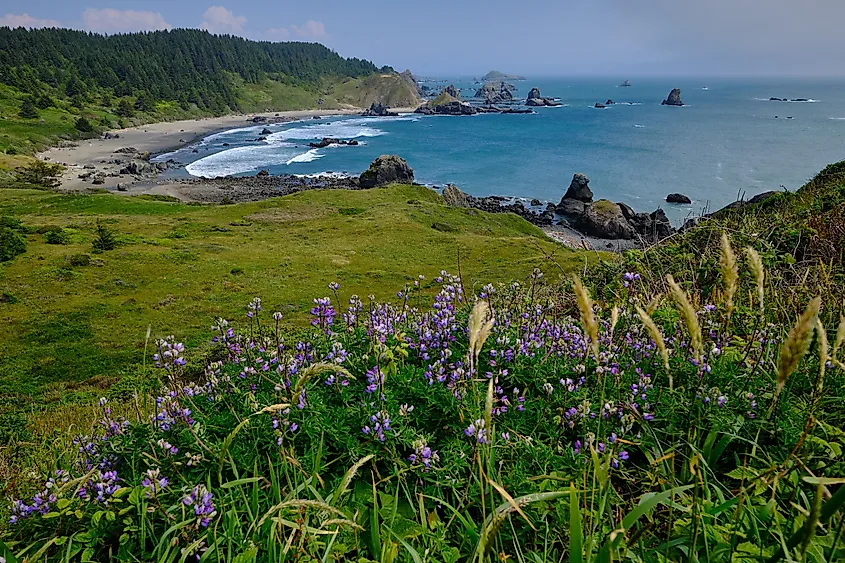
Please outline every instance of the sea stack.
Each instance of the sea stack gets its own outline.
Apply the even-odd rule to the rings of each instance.
[[[631,83],[630,80],[626,80],[618,87],[631,87]]]
[[[673,88],[669,94],[666,100],[663,101],[661,105],[678,106],[683,106],[684,104],[679,96],[681,92],[679,88]]]
[[[535,87],[531,89],[529,93],[526,101],[526,105],[535,107],[546,106],[561,106],[560,102],[558,102],[551,98],[544,98],[542,97],[539,89]]]

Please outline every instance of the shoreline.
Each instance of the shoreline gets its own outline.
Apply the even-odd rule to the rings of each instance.
[[[153,156],[180,149],[215,133],[242,127],[288,123],[315,117],[353,116],[362,113],[364,109],[350,108],[327,110],[295,110],[249,114],[231,114],[225,116],[155,123],[107,132],[115,138],[100,137],[52,147],[35,155],[39,159],[64,165],[66,169],[60,178],[59,191],[72,192],[100,188],[115,192],[118,188],[135,193],[167,193],[184,201],[192,201],[189,197],[174,191],[179,182],[157,182],[155,173],[136,175],[118,174],[128,155],[116,153],[120,149],[133,147],[136,154],[148,153]],[[90,180],[91,175],[101,176],[101,181],[94,185]],[[408,108],[395,108],[396,111],[414,111]],[[267,121],[252,122],[253,118],[263,118]],[[79,175],[89,175],[85,179]]]
[[[292,123],[318,117],[358,116],[365,110],[352,107],[332,110],[296,110],[250,114],[232,114],[226,116],[156,123],[111,131],[98,138],[52,147],[36,155],[40,159],[65,165],[66,169],[60,178],[59,192],[74,193],[99,190],[130,195],[152,195],[167,196],[185,203],[197,202],[212,203],[262,200],[310,189],[357,189],[357,181],[350,182],[346,179],[335,179],[289,176],[282,177],[240,176],[217,178],[160,178],[159,174],[167,169],[164,163],[151,163],[151,158],[183,148],[213,134],[243,127],[265,126],[282,123]],[[541,228],[550,239],[575,250],[620,252],[645,246],[643,240],[605,239],[586,235],[566,224],[546,224],[536,220],[534,212],[522,204],[525,213],[514,211],[507,206],[502,207],[496,196],[483,198],[485,204],[477,208],[494,212],[512,211]],[[412,113],[414,108],[390,108],[398,113]],[[487,198],[496,201],[495,210],[487,208]]]

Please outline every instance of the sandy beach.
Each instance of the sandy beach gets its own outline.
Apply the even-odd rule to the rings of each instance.
[[[334,110],[304,110],[232,115],[220,117],[168,122],[162,122],[108,132],[118,138],[102,138],[79,141],[71,146],[53,147],[37,155],[41,159],[65,165],[67,169],[61,178],[61,190],[78,191],[90,188],[102,188],[110,190],[132,188],[133,194],[144,191],[171,195],[187,200],[191,199],[177,186],[159,182],[151,183],[150,177],[140,178],[130,175],[117,175],[124,164],[118,161],[127,159],[125,154],[116,153],[119,149],[130,147],[141,153],[156,154],[176,149],[218,131],[261,123],[253,123],[253,118],[262,117],[273,123],[311,118],[318,116],[357,115],[363,111],[360,107]],[[93,186],[90,178],[79,178],[88,174],[101,176],[102,183]],[[395,108],[400,112],[412,112],[413,108]]]

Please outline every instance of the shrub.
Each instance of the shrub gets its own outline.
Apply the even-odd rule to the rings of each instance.
[[[48,544],[43,558],[61,560],[67,543],[84,534],[90,560],[169,560],[174,553],[217,560],[338,560],[418,561],[425,552],[438,561],[663,561],[728,561],[787,558],[828,562],[845,558],[845,546],[836,543],[843,523],[842,452],[842,340],[828,340],[818,319],[819,301],[815,299],[787,337],[785,328],[761,323],[757,291],[733,292],[733,304],[700,302],[669,279],[671,303],[633,271],[621,275],[615,300],[595,303],[578,281],[573,296],[535,273],[523,284],[484,288],[469,296],[460,278],[443,273],[436,281],[433,303],[422,293],[420,279],[390,302],[340,300],[340,285],[329,285],[332,296],[314,299],[310,332],[291,334],[283,329],[281,314],[262,311],[262,301],[253,299],[241,324],[218,319],[211,328],[218,352],[200,373],[187,370],[189,351],[173,337],[156,340],[154,361],[163,383],[149,417],[136,404],[142,395],[121,387],[116,396],[129,398],[133,420],[123,420],[104,398],[97,432],[76,439],[75,456],[58,456],[46,484],[12,506],[12,531],[21,549]],[[752,274],[735,279],[733,258],[723,261],[723,289],[763,283],[756,260],[748,260]],[[809,346],[816,330],[821,344]]]
[[[94,127],[86,117],[82,116],[76,120],[74,125],[77,130],[84,133],[90,133],[94,131]]]
[[[86,254],[74,254],[67,259],[71,266],[78,267],[83,267],[91,265],[91,259],[90,255]]]
[[[96,229],[97,234],[92,243],[95,250],[100,251],[109,251],[114,249],[118,245],[113,231],[98,221]]]
[[[68,233],[64,230],[60,228],[55,228],[57,229],[50,230],[44,233],[44,239],[47,244],[60,245],[67,245],[70,241],[70,237]]]
[[[14,230],[8,227],[0,227],[0,262],[10,261],[16,256],[26,251],[26,242],[23,236]]]
[[[22,183],[34,185],[39,187],[52,188],[58,187],[61,184],[59,178],[64,170],[63,166],[39,160],[33,160],[30,164],[16,169],[16,180]]]

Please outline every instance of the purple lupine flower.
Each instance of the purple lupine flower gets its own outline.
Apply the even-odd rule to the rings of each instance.
[[[486,423],[484,419],[478,419],[473,423],[464,431],[466,435],[475,439],[478,444],[488,444],[491,442],[490,438],[489,431],[486,427]]]
[[[201,527],[208,527],[213,519],[217,514],[215,506],[213,503],[213,494],[203,485],[197,485],[182,499],[182,503],[187,507],[193,506],[194,510],[194,515],[196,516]]]

